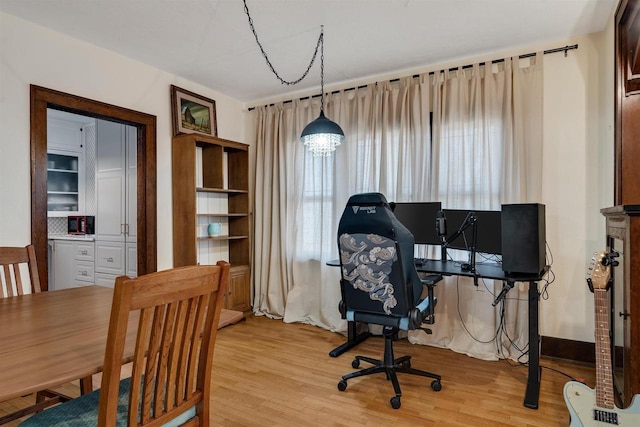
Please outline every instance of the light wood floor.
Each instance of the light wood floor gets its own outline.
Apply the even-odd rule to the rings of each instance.
[[[336,388],[341,375],[353,371],[351,364],[354,355],[361,354],[377,358],[382,356],[383,337],[373,337],[340,357],[332,358],[327,355],[329,351],[344,341],[344,336],[311,326],[299,324],[286,324],[279,320],[250,316],[246,321],[219,330],[215,351],[211,401],[212,425],[227,426],[413,426],[568,426],[569,418],[562,395],[562,389],[568,378],[549,369],[543,369],[539,409],[533,410],[522,406],[528,368],[504,361],[492,362],[478,360],[449,350],[409,344],[405,339],[394,342],[395,355],[413,355],[412,364],[415,368],[436,372],[442,376],[442,390],[436,393],[430,389],[430,379],[399,374],[403,394],[401,409],[393,410],[388,402],[394,390],[382,374],[350,380],[346,391],[341,392]],[[585,380],[591,388],[595,381],[595,370],[591,367],[543,358],[541,364]],[[0,404],[0,416],[33,401],[33,395]],[[78,395],[77,385],[66,385],[62,389],[69,394]],[[99,379],[94,379],[95,386],[99,385]]]

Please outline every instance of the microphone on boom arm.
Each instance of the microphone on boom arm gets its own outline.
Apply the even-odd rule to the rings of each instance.
[[[468,212],[467,215],[454,234],[446,238],[446,218],[442,212],[442,219],[439,213],[443,211],[439,211],[437,218],[436,227],[438,234],[441,238],[443,246],[447,247],[452,242],[465,232],[466,229],[471,226],[475,226],[477,219],[475,212],[471,211]],[[473,244],[475,247],[475,234]],[[444,223],[444,229],[440,226]],[[442,234],[440,233],[442,230]]]
[[[458,232],[461,233],[468,227],[472,225],[477,221],[477,217],[474,211],[469,211],[463,222],[460,226]]]
[[[447,256],[446,251],[447,247],[456,239],[465,232],[468,227],[473,227],[473,234],[469,251],[469,262],[461,264],[461,269],[464,271],[469,271],[473,273],[474,283],[477,287],[477,275],[475,269],[475,249],[477,238],[477,217],[474,211],[469,211],[457,230],[450,236],[446,237],[446,218],[443,211],[438,211],[436,219],[436,230],[441,240],[441,260],[446,261]]]
[[[458,235],[462,234],[469,226],[473,226],[473,234],[469,256],[469,262],[461,264],[461,269],[464,271],[470,271],[474,273],[474,283],[477,287],[477,278],[475,275],[475,256],[476,234],[476,226],[477,218],[474,211],[469,211],[457,232]]]
[[[495,299],[491,306],[495,307],[498,303],[504,299],[505,299],[506,295],[514,286],[514,282],[510,281],[507,281],[503,282],[503,287],[501,291]]]

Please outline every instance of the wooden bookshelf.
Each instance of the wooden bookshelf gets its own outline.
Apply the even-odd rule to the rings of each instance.
[[[174,137],[172,143],[173,241],[173,252],[174,266],[201,264],[214,264],[219,258],[231,262],[231,280],[225,298],[225,308],[240,311],[250,311],[250,240],[249,183],[248,145],[219,138],[188,134]],[[205,233],[207,222],[221,222],[222,232],[218,235],[210,236]]]

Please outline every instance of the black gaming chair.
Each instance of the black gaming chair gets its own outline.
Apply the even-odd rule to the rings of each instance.
[[[356,377],[384,372],[393,385],[395,394],[389,401],[395,410],[401,406],[401,392],[396,373],[398,372],[434,378],[430,387],[435,391],[441,390],[441,376],[432,373],[411,368],[411,355],[394,359],[393,344],[399,330],[411,330],[420,328],[432,333],[421,325],[433,323],[435,300],[433,296],[433,286],[443,278],[439,275],[430,275],[420,280],[414,262],[414,239],[412,234],[397,220],[383,195],[379,193],[365,193],[351,196],[338,226],[338,243],[342,278],[341,283],[342,300],[340,304],[340,312],[346,320],[382,325],[385,340],[384,359],[380,360],[357,355],[351,365],[358,369],[362,360],[374,366],[344,375],[338,385],[340,392],[347,389],[347,380]],[[425,285],[428,297],[421,298]]]

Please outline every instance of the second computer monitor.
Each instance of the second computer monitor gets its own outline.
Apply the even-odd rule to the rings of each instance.
[[[473,210],[477,219],[476,225],[477,229],[476,252],[500,255],[502,253],[501,230],[501,211],[489,211]],[[465,221],[470,210],[455,210],[445,209],[444,212],[446,219],[447,237],[453,235]],[[451,242],[448,247],[452,249],[460,249],[465,250],[469,249],[472,242],[472,227],[470,226],[464,231],[464,236],[460,236]]]
[[[416,244],[440,245],[441,241],[436,231],[436,220],[438,212],[441,210],[441,202],[411,202],[409,203],[392,203],[391,205],[395,216],[413,235]]]

